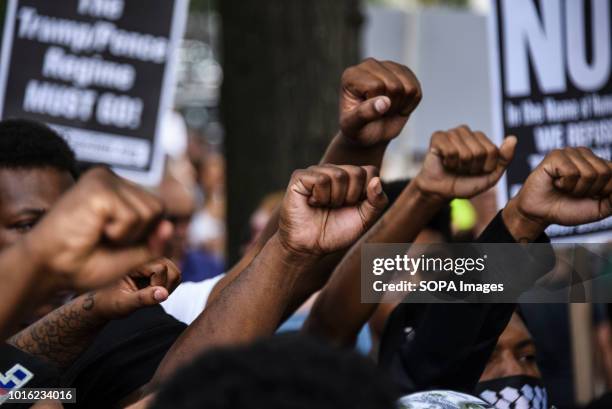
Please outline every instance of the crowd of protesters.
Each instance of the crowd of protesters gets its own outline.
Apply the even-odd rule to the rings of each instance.
[[[220,268],[214,259],[187,252],[188,222],[195,212],[194,197],[173,175],[167,175],[156,192],[145,190],[100,167],[80,172],[73,153],[60,135],[43,124],[18,118],[0,121],[0,331],[3,337],[0,358],[4,392],[28,375],[27,388],[76,388],[76,404],[45,399],[33,404],[35,408],[335,408],[552,408],[536,355],[536,341],[529,330],[530,315],[512,303],[464,303],[398,304],[361,302],[361,248],[366,243],[452,242],[450,201],[457,198],[471,198],[495,187],[513,158],[517,140],[510,135],[497,147],[486,135],[465,125],[433,134],[420,172],[411,180],[381,181],[378,172],[388,144],[399,135],[423,96],[418,80],[409,68],[393,62],[370,59],[345,70],[341,80],[339,128],[319,163],[293,172],[285,192],[267,197],[253,221],[254,236],[240,261],[221,275],[202,273]],[[550,224],[575,226],[607,218],[612,214],[612,163],[596,156],[588,148],[574,147],[552,151],[527,178],[520,190],[472,241],[479,243],[549,243],[545,231]],[[538,262],[528,252],[515,254],[515,263],[502,274],[517,276]],[[368,358],[353,351],[365,327],[370,328],[373,352]],[[590,407],[611,407],[606,394]],[[276,334],[287,321],[294,323],[292,333]],[[181,284],[181,275],[194,277]]]

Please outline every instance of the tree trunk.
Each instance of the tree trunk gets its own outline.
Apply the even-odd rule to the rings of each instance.
[[[221,94],[221,106],[226,135],[228,203],[228,251],[230,265],[239,258],[241,245],[248,233],[250,216],[266,194],[285,188],[293,170],[317,163],[331,137],[337,130],[337,112],[339,81],[343,69],[357,62],[359,55],[359,33],[362,20],[358,0],[221,0],[219,6],[222,22],[222,40],[224,79]]]

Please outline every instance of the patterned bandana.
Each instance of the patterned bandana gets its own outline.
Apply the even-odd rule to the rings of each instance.
[[[476,386],[476,393],[484,400],[498,409],[549,409],[547,399],[547,392],[540,379],[534,377],[522,375],[518,375],[481,382]]]

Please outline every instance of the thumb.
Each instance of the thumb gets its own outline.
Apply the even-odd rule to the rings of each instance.
[[[496,168],[490,174],[486,176],[486,182],[488,187],[492,187],[501,177],[508,166],[512,160],[514,156],[515,150],[517,143],[517,138],[512,135],[505,138],[502,144],[499,149],[499,159]]]
[[[512,135],[506,137],[503,142],[499,149],[499,164],[505,168],[509,165],[512,160],[514,156],[517,143],[518,142],[516,136]]]
[[[156,286],[147,287],[134,292],[125,293],[124,298],[124,313],[129,314],[138,310],[139,309],[144,307],[157,305],[167,299],[169,295],[168,291],[164,287]]]
[[[382,117],[389,109],[391,105],[391,100],[386,96],[378,96],[380,97],[371,98],[363,102],[357,107],[343,115],[341,122],[341,128],[350,132],[355,132],[369,123]]]
[[[382,212],[384,211],[387,205],[388,201],[387,197],[383,190],[381,181],[379,177],[374,177],[369,181],[366,192],[367,198],[359,206],[360,213],[364,219],[364,224],[368,227],[374,223]]]

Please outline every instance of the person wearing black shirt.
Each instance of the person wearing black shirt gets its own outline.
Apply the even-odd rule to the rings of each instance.
[[[499,336],[506,327],[517,305],[511,303],[499,304],[435,304],[419,306],[404,304],[398,306],[388,321],[381,347],[379,361],[406,393],[435,388],[446,388],[460,391],[473,392]],[[609,217],[612,212],[610,197],[612,190],[611,173],[612,165],[584,148],[568,148],[551,152],[530,175],[520,191],[495,218],[479,238],[479,243],[521,243],[532,242],[545,243],[549,241],[544,232],[547,226],[554,223],[565,225],[579,225]],[[517,275],[533,269],[534,263],[539,263],[542,275],[554,267],[554,260],[534,260],[528,252],[512,255],[513,262],[506,274]],[[528,277],[532,284],[538,277]],[[516,252],[523,251],[517,245]]]

